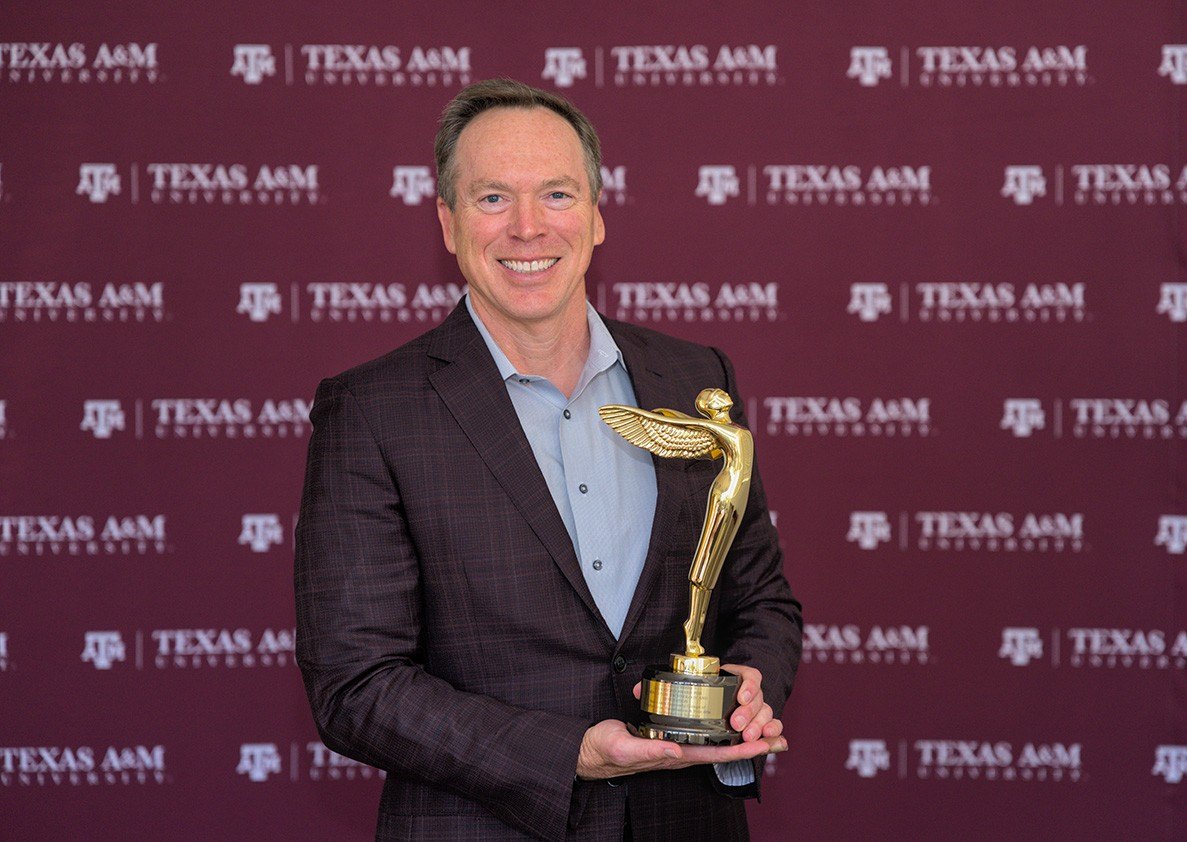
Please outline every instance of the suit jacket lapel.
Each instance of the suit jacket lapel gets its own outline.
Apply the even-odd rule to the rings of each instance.
[[[626,639],[641,615],[671,545],[669,538],[674,529],[683,506],[688,505],[686,470],[691,461],[652,456],[656,471],[657,493],[656,508],[646,559],[619,638],[620,642]],[[624,357],[639,407],[650,410],[659,407],[672,407],[687,402],[690,396],[674,394],[672,385],[666,381],[662,368],[652,353],[648,355],[645,341],[636,334],[619,330],[612,322],[609,327]],[[691,566],[693,548],[689,547],[689,562]]]
[[[570,537],[549,490],[494,361],[462,302],[431,336],[427,353],[446,364],[429,374],[429,381],[481,457],[554,560],[562,573],[598,621],[607,637],[614,638],[598,609],[582,573]]]

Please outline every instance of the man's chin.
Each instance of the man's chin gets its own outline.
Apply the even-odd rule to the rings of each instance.
[[[573,302],[580,302],[580,311],[584,313],[584,288],[582,287],[570,296],[560,296],[553,290],[520,290],[494,303],[493,308],[487,301],[485,307],[480,308],[480,313],[484,315],[492,309],[496,312],[495,318],[511,323],[530,324],[540,324],[564,318],[568,312],[578,310]]]

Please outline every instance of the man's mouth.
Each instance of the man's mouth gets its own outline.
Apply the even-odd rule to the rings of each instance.
[[[560,258],[548,258],[544,259],[534,260],[528,261],[504,259],[498,260],[502,265],[514,272],[527,274],[545,271],[550,268],[558,262]]]

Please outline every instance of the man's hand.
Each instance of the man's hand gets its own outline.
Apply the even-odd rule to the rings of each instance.
[[[732,746],[704,746],[682,745],[673,742],[640,738],[632,735],[623,722],[616,720],[603,720],[586,731],[580,750],[577,768],[577,777],[587,780],[612,778],[647,771],[682,768],[696,764],[727,763],[785,750],[788,745],[783,737],[777,736],[769,740],[757,739]]]
[[[753,667],[731,664],[724,664],[721,669],[739,676],[742,680],[737,695],[739,705],[732,715],[730,721],[731,727],[743,734],[743,743],[752,743],[759,740],[766,741],[771,747],[771,753],[785,750],[787,746],[786,740],[781,738],[783,726],[780,720],[774,718],[770,705],[764,702],[761,686],[762,677],[760,671]],[[641,697],[641,683],[637,683],[632,690],[636,699]]]
[[[682,745],[667,741],[645,739],[633,736],[621,721],[605,720],[588,729],[582,742],[576,774],[583,779],[603,779],[660,769],[677,769],[696,764],[723,763],[750,759],[764,754],[781,752],[787,750],[787,741],[782,735],[783,726],[780,720],[774,718],[770,705],[764,702],[761,686],[761,673],[755,668],[727,663],[721,668],[742,678],[737,695],[739,706],[731,716],[730,726],[742,733],[743,741],[737,745],[719,747]],[[641,684],[636,684],[632,691],[637,699],[641,693]]]
[[[739,706],[731,716],[730,723],[734,729],[742,732],[744,744],[762,739],[780,738],[783,730],[782,722],[774,718],[772,708],[764,701],[761,686],[762,676],[757,668],[732,664],[724,664],[721,669],[739,676],[742,680],[737,695]]]

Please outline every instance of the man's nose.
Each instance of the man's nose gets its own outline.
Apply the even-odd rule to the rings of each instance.
[[[529,240],[541,235],[546,227],[546,219],[544,209],[539,202],[530,200],[517,202],[512,211],[513,215],[510,222],[510,235],[518,239]]]

